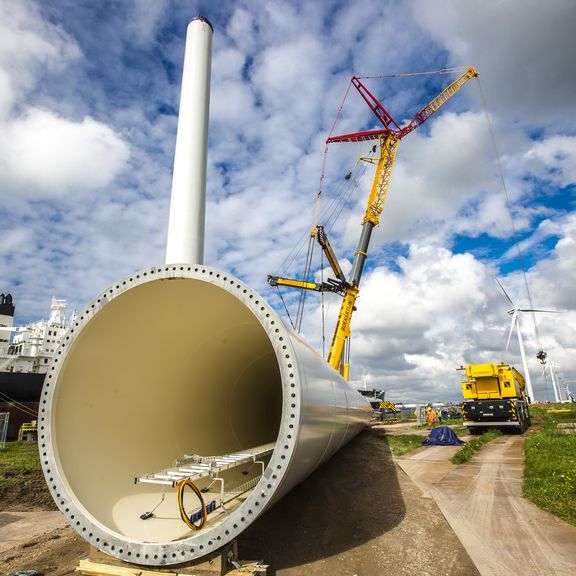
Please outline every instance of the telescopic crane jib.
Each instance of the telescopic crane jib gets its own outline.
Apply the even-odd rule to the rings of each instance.
[[[322,226],[316,226],[310,235],[315,236],[327,257],[337,279],[330,279],[326,282],[317,283],[272,276],[267,277],[269,284],[273,286],[282,285],[323,292],[334,292],[340,294],[343,298],[327,358],[327,362],[347,379],[349,374],[349,344],[351,332],[350,327],[351,318],[354,311],[363,269],[368,253],[368,249],[373,228],[378,225],[388,191],[393,166],[399,141],[422,124],[444,105],[466,83],[479,74],[473,67],[469,67],[465,72],[418,112],[406,126],[401,128],[386,109],[361,81],[360,77],[352,77],[351,82],[382,125],[382,129],[358,132],[327,138],[327,144],[339,142],[355,142],[378,139],[380,151],[378,158],[362,158],[362,160],[377,164],[362,224],[362,229],[349,279],[344,276]]]

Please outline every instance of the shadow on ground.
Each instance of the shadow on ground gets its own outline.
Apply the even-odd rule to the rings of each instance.
[[[390,449],[384,441],[384,430],[367,429],[325,463],[242,533],[238,539],[239,557],[249,559],[261,559],[270,566],[270,573],[274,574],[278,570],[310,563],[343,553],[368,542],[397,526],[403,519],[406,511]]]

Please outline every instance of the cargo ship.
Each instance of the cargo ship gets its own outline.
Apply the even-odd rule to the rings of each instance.
[[[66,319],[66,301],[52,298],[49,320],[42,320],[19,327],[14,327],[14,317],[16,308],[12,295],[1,293],[0,298],[0,414],[8,415],[6,440],[17,440],[21,424],[36,420],[43,382],[51,359],[71,324],[75,321],[75,313]]]

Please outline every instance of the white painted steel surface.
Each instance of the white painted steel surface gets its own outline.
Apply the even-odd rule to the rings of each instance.
[[[210,90],[210,81],[212,28],[209,22],[202,18],[196,18],[189,23],[187,31],[179,114],[175,153],[166,257],[166,263],[203,263],[207,150]]]
[[[253,290],[229,274],[209,267],[182,264],[148,268],[126,278],[96,298],[78,318],[58,350],[46,378],[39,417],[40,449],[45,477],[57,505],[82,537],[108,554],[132,563],[155,566],[176,564],[200,558],[230,542],[268,508],[365,427],[371,416],[371,407],[322,357],[286,326],[273,309]],[[186,454],[212,455],[239,452],[271,441],[275,447],[257,486],[237,506],[199,531],[191,531],[179,517],[175,489],[134,483],[137,476],[174,465],[174,460]],[[142,521],[139,516],[159,503],[164,489],[167,496],[152,518]]]
[[[515,314],[516,328],[520,352],[524,370],[524,375],[527,395],[532,403],[535,399],[532,385],[530,373],[528,367],[524,346],[520,323],[520,317],[517,310],[513,313]],[[513,322],[514,324],[514,317]]]

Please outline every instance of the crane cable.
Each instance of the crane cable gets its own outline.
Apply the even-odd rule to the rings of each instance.
[[[19,410],[24,413],[37,418],[38,416],[38,411],[35,412],[24,404],[21,403],[15,400],[8,395],[0,391],[0,400],[6,401],[7,403],[12,404]]]
[[[200,490],[189,478],[180,481],[178,484],[177,499],[181,518],[186,524],[189,527],[196,530],[200,530],[205,526],[207,517],[206,506]],[[199,525],[195,524],[187,513],[184,506],[184,490],[187,486],[191,488],[198,498],[200,502],[202,513],[200,523]]]
[[[328,231],[329,227],[334,225],[329,222],[335,218],[334,214],[339,214],[342,209],[341,207],[342,203],[346,204],[354,193],[358,185],[357,179],[352,182],[357,186],[351,187],[348,182],[340,186],[335,190],[334,197],[330,199],[329,203],[323,205],[319,213],[319,221],[324,222],[324,228]],[[295,246],[278,268],[282,271],[280,275],[285,275],[296,258],[300,255],[305,244],[305,237],[311,238],[311,234],[307,228],[300,236]],[[367,166],[363,166],[363,170],[360,176],[365,172]]]
[[[396,78],[413,77],[425,75],[437,75],[448,74],[461,73],[467,70],[467,67],[463,66],[458,67],[447,68],[431,71],[427,71],[412,73],[396,73],[384,75],[370,76],[358,76],[355,78],[362,79],[373,79]]]
[[[339,107],[328,136],[324,149],[323,159],[318,190],[316,197],[314,212],[308,245],[308,249],[303,278],[304,282],[308,282],[309,278],[313,254],[316,229],[320,207],[326,170],[329,146],[328,141],[332,135],[337,124],[352,85],[352,81],[350,80],[344,96]],[[306,298],[306,290],[302,290],[299,300],[296,316],[297,331],[300,332]]]
[[[364,79],[378,79],[389,78],[414,77],[424,75],[447,74],[460,72],[466,69],[465,67],[453,67],[432,71],[428,71],[413,73],[399,73],[376,76],[357,76],[357,78]],[[311,230],[314,230],[317,224],[320,211],[321,198],[323,193],[329,146],[328,142],[325,144],[319,186],[317,193]],[[292,250],[278,268],[282,271],[287,270],[298,256],[302,250],[303,242],[307,232],[304,231]],[[334,119],[327,140],[333,135],[340,118],[351,88],[353,85],[351,80],[350,80]]]
[[[338,123],[353,83],[351,78],[348,85],[333,122],[325,145],[319,184],[315,204],[311,229],[309,237],[307,253],[304,270],[303,280],[308,283],[311,267],[316,227],[321,210],[321,204],[327,165],[329,146],[328,141],[332,136]],[[330,215],[326,227],[327,231],[331,230],[340,216],[344,207],[358,186],[359,180],[368,167],[364,164],[362,173],[354,180],[355,186],[351,187],[345,199],[343,199],[343,193],[338,194],[328,207],[327,211]],[[456,67],[430,71],[401,74],[394,74],[375,76],[357,76],[357,78],[368,79],[411,77],[426,75],[455,73],[467,69],[464,67]],[[303,248],[303,242],[306,232],[304,232],[297,243],[280,266],[281,271],[287,270],[292,264]],[[295,321],[293,323],[288,313],[292,326],[300,333],[306,298],[306,290],[302,290],[298,302]],[[282,298],[283,305],[287,311],[286,304]],[[333,221],[329,223],[332,217]]]
[[[332,136],[343,110],[344,105],[346,101],[352,85],[352,80],[350,80],[331,127],[328,138],[326,140],[321,171],[319,187],[317,194],[312,226],[311,230],[314,231],[316,227],[322,193],[325,176],[329,146],[328,141]]]
[[[288,318],[293,329],[296,330],[296,328],[295,324],[292,319],[288,308],[285,302],[281,292],[278,285],[276,285],[278,295],[283,305]]]
[[[314,210],[312,226],[310,230],[307,253],[304,270],[303,281],[308,282],[310,273],[314,249],[315,233],[319,214],[327,163],[329,145],[327,141],[324,150],[320,179]],[[298,301],[295,322],[290,321],[296,331],[300,332],[306,298],[306,290],[302,290]],[[353,82],[350,81],[331,128],[329,138],[333,134]],[[291,251],[288,256],[282,264],[280,269],[287,269],[293,262],[302,249]],[[282,298],[285,309],[287,309],[285,303]],[[304,239],[302,235],[299,243]]]
[[[327,232],[330,233],[340,218],[345,207],[358,189],[362,178],[368,169],[368,163],[361,163],[361,168],[356,172],[353,180],[349,183],[347,178],[345,183],[341,184],[336,190],[333,198],[319,210],[315,217],[316,220],[319,214],[322,215],[322,221],[327,222],[324,226]],[[306,290],[302,290],[298,298],[297,308],[294,322],[292,319],[282,295],[281,291],[277,285],[278,294],[281,300],[290,322],[295,331],[300,332],[304,311],[305,304],[307,295]],[[315,235],[310,234],[303,276],[304,281],[308,282],[310,277],[315,243]],[[294,247],[281,266],[281,275],[287,275],[287,271],[301,251],[301,248]],[[300,237],[299,244],[303,247],[304,234]],[[374,153],[374,149],[372,148],[368,154]],[[359,162],[357,161],[353,170],[354,171]],[[319,209],[319,202],[317,206]]]
[[[331,231],[339,219],[346,205],[357,190],[361,179],[367,169],[367,164],[363,163],[362,168],[358,176],[352,181],[352,185],[348,184],[341,185],[334,197],[323,212],[324,214],[326,223],[325,228],[327,232]],[[310,278],[315,243],[315,235],[309,237],[308,250],[303,277],[304,281],[308,282]],[[293,326],[296,331],[300,332],[303,318],[305,302],[306,302],[307,290],[302,290],[299,297],[296,315],[296,320]],[[324,302],[322,294],[322,303]]]
[[[296,329],[298,333],[300,333],[302,321],[303,320],[304,308],[305,303],[307,294],[307,290],[301,290],[298,301],[298,305],[296,315]],[[314,238],[310,237],[308,245],[308,249],[303,277],[303,281],[307,283],[309,280],[312,259],[313,255],[314,247]]]
[[[368,168],[367,164],[363,163],[360,172],[352,182],[354,184],[346,189],[346,187],[343,188],[341,193],[337,195],[328,208],[326,212],[326,223],[325,228],[327,232],[330,232],[338,221],[342,213],[344,208],[359,187],[360,181]],[[347,193],[344,197],[344,193],[347,189]]]
[[[527,273],[520,241],[514,219],[510,200],[502,166],[501,160],[487,107],[485,98],[480,81],[477,75],[476,80],[478,85],[482,106],[486,119],[500,178],[502,187],[505,197],[507,211],[510,219],[514,241],[516,246],[524,283],[529,303],[530,309],[533,310],[534,306],[528,282]],[[542,350],[542,345],[535,318],[534,312],[532,312],[532,318],[534,330],[538,344],[539,349]],[[544,377],[547,390],[547,379],[544,371]]]

